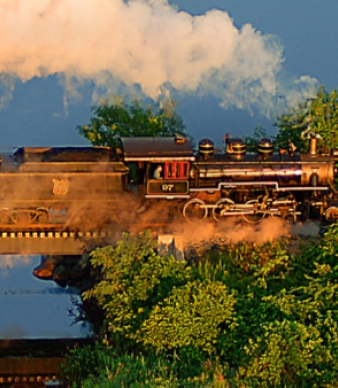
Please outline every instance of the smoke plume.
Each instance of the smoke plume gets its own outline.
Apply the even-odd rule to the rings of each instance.
[[[18,79],[24,82],[34,78],[58,75],[69,97],[77,98],[83,84],[94,85],[94,95],[115,94],[127,89],[155,99],[164,91],[190,93],[215,96],[224,108],[234,106],[244,109],[259,109],[267,115],[278,109],[278,105],[294,103],[313,95],[317,81],[307,76],[295,80],[282,78],[283,48],[277,37],[263,34],[247,24],[238,29],[228,14],[215,8],[198,17],[179,10],[165,0],[56,0],[0,0],[0,10],[2,17],[0,28],[0,82],[6,91],[0,100],[6,99],[13,89],[13,80]]]
[[[172,231],[182,237],[184,242],[212,241],[214,239],[222,239],[226,242],[236,243],[243,242],[254,242],[258,244],[262,244],[284,237],[298,237],[302,236],[313,237],[318,235],[319,231],[319,227],[318,223],[311,221],[293,224],[287,222],[281,218],[275,217],[263,219],[259,224],[249,224],[245,222],[240,222],[238,219],[234,220],[229,219],[225,220],[220,223],[210,222],[205,222],[190,224],[186,223],[179,226],[172,226]]]
[[[226,220],[219,224],[213,223],[215,222],[196,224],[186,224],[181,234],[183,240],[188,242],[211,241],[214,239],[224,239],[225,242],[237,243],[245,241],[254,242],[258,244],[262,244],[286,236],[290,236],[290,225],[286,224],[282,219],[276,218],[268,218],[257,224],[248,224],[244,222],[238,222],[238,220]]]

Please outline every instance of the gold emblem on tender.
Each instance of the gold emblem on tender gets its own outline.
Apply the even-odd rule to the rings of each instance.
[[[66,177],[65,179],[52,179],[53,183],[53,194],[56,195],[65,195],[68,193],[69,185],[69,181]]]

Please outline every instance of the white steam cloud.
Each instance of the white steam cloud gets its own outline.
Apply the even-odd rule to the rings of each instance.
[[[24,82],[35,77],[60,76],[69,96],[76,97],[80,86],[89,82],[95,86],[94,95],[117,93],[121,87],[138,90],[145,95],[155,99],[165,90],[187,93],[214,95],[224,108],[234,106],[245,109],[259,109],[267,115],[277,110],[279,104],[285,105],[298,102],[314,94],[317,81],[307,76],[287,81],[282,77],[283,47],[275,36],[264,35],[248,24],[238,30],[227,12],[214,9],[202,15],[193,16],[186,12],[180,11],[165,0],[33,0],[0,0],[1,21],[0,26],[0,75],[0,82],[7,86],[7,99],[12,87],[8,80],[19,79]]]

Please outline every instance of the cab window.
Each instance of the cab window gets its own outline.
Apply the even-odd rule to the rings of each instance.
[[[164,165],[164,178],[167,179],[188,179],[189,177],[189,162],[166,162]]]

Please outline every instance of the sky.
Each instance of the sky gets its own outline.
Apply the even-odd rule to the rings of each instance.
[[[250,135],[255,127],[260,124],[272,134],[276,131],[274,124],[276,116],[284,112],[287,105],[292,107],[312,96],[321,83],[329,90],[337,88],[338,78],[337,74],[338,52],[336,47],[338,2],[330,0],[187,0],[105,0],[37,0],[30,2],[23,0],[0,0],[0,7],[2,15],[0,50],[0,146],[73,146],[89,144],[77,133],[76,126],[88,123],[92,113],[91,108],[102,99],[110,99],[117,94],[145,100],[162,98],[169,95],[178,103],[177,110],[185,122],[187,131],[195,139],[210,137],[218,144],[227,131],[233,136]]]

